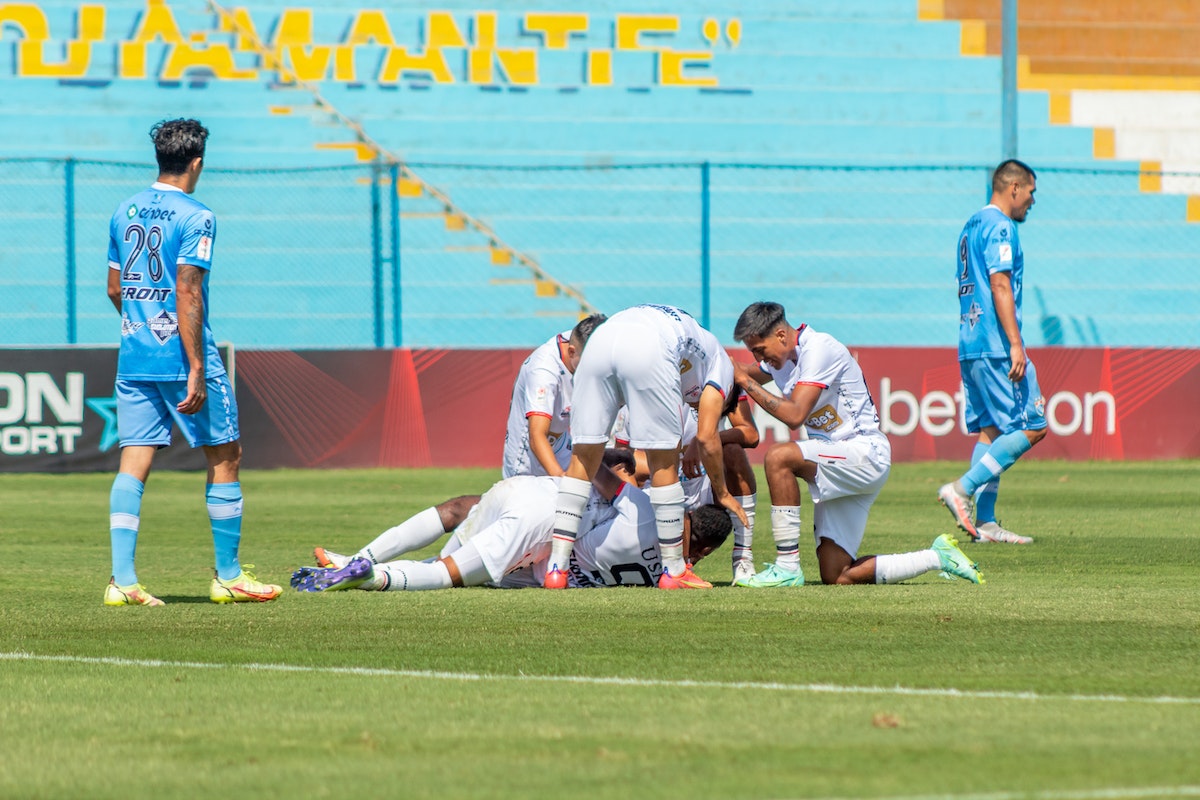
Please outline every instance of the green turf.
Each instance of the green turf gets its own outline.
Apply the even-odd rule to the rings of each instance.
[[[1112,798],[1200,794],[1200,595],[1198,591],[1200,462],[1074,464],[1022,461],[1003,481],[1000,507],[1005,526],[1037,536],[1035,546],[964,545],[988,578],[984,587],[927,575],[904,585],[667,593],[649,590],[296,594],[265,605],[218,606],[207,601],[211,548],[200,473],[155,473],[145,495],[138,558],[140,580],[169,604],[164,608],[105,608],[100,601],[108,575],[107,501],[111,475],[7,475],[0,479],[0,531],[6,554],[0,602],[0,797],[564,797],[1026,797]],[[283,584],[316,544],[350,552],[405,516],[453,495],[486,490],[494,470],[247,472],[243,561],[256,563],[259,577]],[[937,484],[962,468],[956,464],[898,465],[872,513],[863,552],[900,552],[924,547],[953,523],[934,498]],[[698,573],[722,585],[729,581],[727,548],[699,565]],[[758,561],[773,556],[764,485],[757,529]],[[801,555],[809,578],[817,574],[810,546]]]

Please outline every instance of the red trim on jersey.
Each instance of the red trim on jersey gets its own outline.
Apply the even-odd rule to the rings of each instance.
[[[824,454],[818,453],[818,457],[833,460],[846,460],[846,457],[838,455]]]
[[[617,447],[624,448],[629,448],[631,440],[618,438],[614,440]]]
[[[525,415],[526,419],[527,419],[533,416],[539,416],[548,418],[552,418],[552,415],[544,412],[536,411],[530,411]]]
[[[564,367],[566,366],[565,353],[565,348],[569,343],[569,338],[564,338],[561,333],[556,335],[558,342],[558,355],[560,362]]]
[[[726,392],[724,388],[712,381],[708,381],[704,386],[711,386],[717,389],[720,393],[723,399],[726,397]]]
[[[823,389],[827,389],[829,385],[822,383],[818,382],[804,381],[798,381],[796,385],[800,385],[815,386],[819,387]]]

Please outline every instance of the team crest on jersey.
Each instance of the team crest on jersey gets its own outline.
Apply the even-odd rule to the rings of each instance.
[[[1045,417],[1045,401],[1044,396],[1039,395],[1034,404],[1036,414],[1040,417]]]
[[[827,433],[831,433],[843,424],[843,422],[832,405],[828,404],[816,410],[808,419],[805,424],[808,427],[822,430]]]
[[[998,251],[999,261],[1002,263],[1010,262],[1013,260],[1012,247],[1010,243],[1003,243],[999,245]]]
[[[199,258],[206,261],[211,259],[212,245],[212,238],[209,236],[201,236],[198,243],[197,254]]]
[[[169,340],[176,335],[178,328],[177,317],[164,309],[157,315],[147,320],[146,325],[160,344],[164,344]]]
[[[131,204],[127,211],[127,218],[132,219],[138,214],[138,209],[135,205]]]
[[[538,401],[544,401],[547,396],[547,389],[542,386],[538,386],[535,392],[535,399]]]
[[[967,314],[961,315],[960,322],[967,323],[972,330],[979,321],[982,316],[982,307],[977,303],[972,303]]]

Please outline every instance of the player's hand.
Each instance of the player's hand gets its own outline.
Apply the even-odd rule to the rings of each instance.
[[[733,359],[734,379],[735,385],[745,390],[752,380],[743,363]]]
[[[547,589],[563,589],[567,588],[567,573],[557,568],[557,563],[545,574],[543,586]]]
[[[724,492],[716,502],[717,502],[740,520],[743,526],[748,525],[748,518],[744,509],[739,500],[727,492]]]
[[[702,461],[699,454],[699,449],[695,439],[693,439],[684,450],[682,457],[681,467],[684,476],[690,479],[696,478],[704,473],[704,469]]]
[[[1026,369],[1027,360],[1024,348],[1022,344],[1017,344],[1010,347],[1010,356],[1011,366],[1008,375],[1011,382],[1018,382],[1023,379]]]
[[[189,415],[198,412],[203,406],[207,398],[207,390],[205,373],[194,371],[189,372],[188,383],[188,393],[184,400],[177,404],[177,409],[180,413]]]

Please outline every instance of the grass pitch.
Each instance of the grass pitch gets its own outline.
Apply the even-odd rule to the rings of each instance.
[[[1027,461],[1003,477],[1000,507],[1005,526],[1037,537],[1034,546],[964,545],[985,571],[984,587],[927,575],[905,585],[668,593],[634,589],[556,593],[476,589],[418,593],[286,594],[272,604],[217,606],[206,600],[212,560],[201,473],[155,473],[144,496],[138,575],[166,608],[105,608],[100,600],[109,572],[107,517],[111,475],[0,477],[0,529],[7,559],[0,595],[0,797],[494,797],[771,797],[1120,798],[1200,795],[1200,617],[1199,462],[1123,464]],[[283,584],[316,543],[349,553],[409,514],[456,494],[482,492],[497,476],[493,470],[246,472],[243,561],[255,563],[259,577]],[[935,499],[936,485],[961,471],[960,464],[898,465],[873,511],[863,552],[900,552],[924,547],[952,524]],[[773,558],[764,482],[755,543],[759,562]],[[722,585],[729,581],[727,547],[698,566],[698,573]],[[810,545],[801,546],[806,575],[817,574]]]

